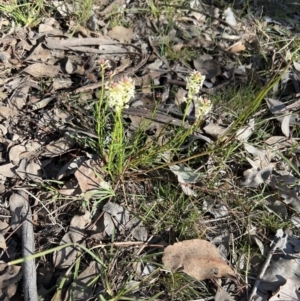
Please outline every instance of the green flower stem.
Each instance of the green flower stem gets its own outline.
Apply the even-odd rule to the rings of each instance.
[[[115,111],[115,123],[112,135],[112,140],[110,144],[109,152],[108,165],[108,169],[111,175],[116,173],[113,172],[115,171],[119,174],[121,174],[123,170],[124,159],[123,130],[122,118],[121,113],[121,109]]]
[[[104,145],[103,136],[104,138],[103,131],[105,123],[105,122],[103,119],[102,112],[106,112],[105,108],[103,111],[104,94],[105,86],[104,80],[105,74],[105,68],[106,67],[102,66],[101,71],[101,81],[102,79],[101,87],[101,91],[98,104],[97,105],[97,126],[98,144],[101,157],[105,160],[106,156],[105,155],[104,149]],[[100,121],[103,120],[102,122]]]

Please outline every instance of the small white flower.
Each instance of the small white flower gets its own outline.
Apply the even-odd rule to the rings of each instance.
[[[106,95],[108,102],[108,103],[111,108],[115,108],[116,111],[122,110],[124,108],[128,107],[128,104],[130,100],[134,95],[134,90],[135,88],[134,83],[132,79],[127,77],[125,77],[119,82],[113,82],[109,83],[106,87]]]
[[[203,116],[207,114],[211,111],[212,107],[211,101],[209,99],[205,98],[204,98],[200,96],[200,97],[194,99],[195,111],[195,116],[198,120],[199,119]]]
[[[109,60],[106,60],[102,58],[100,60],[99,58],[99,63],[101,67],[101,68],[106,69],[111,69],[111,65]]]
[[[205,76],[203,75],[198,71],[193,71],[187,79],[186,78],[187,82],[186,86],[188,91],[188,98],[192,99],[191,98],[196,94],[199,93],[199,92],[203,85],[204,79],[205,81]]]

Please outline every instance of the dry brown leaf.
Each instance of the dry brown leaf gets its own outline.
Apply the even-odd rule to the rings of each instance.
[[[42,154],[43,156],[48,157],[55,157],[63,154],[70,150],[71,148],[75,143],[75,141],[69,137],[67,136],[66,136],[50,143],[46,146],[44,151]]]
[[[13,265],[15,266],[9,266],[5,268],[5,271],[1,271],[0,280],[0,289],[3,290],[3,288],[10,286],[15,283],[19,281],[22,277],[22,273],[21,268],[20,266]]]
[[[280,287],[278,291],[268,300],[270,301],[277,301],[296,300],[300,300],[300,294],[298,285],[290,279],[287,279],[285,284],[281,286]]]
[[[254,167],[245,171],[244,172],[243,174],[245,178],[245,181],[241,182],[242,187],[243,186],[250,187],[257,187],[261,184],[267,181],[271,175],[274,167],[275,163],[270,163],[268,166],[264,167],[261,169]],[[251,161],[249,160],[251,159],[247,158],[248,161]]]
[[[251,119],[248,124],[249,125],[244,126],[237,130],[235,138],[236,139],[239,141],[244,141],[248,140],[248,139],[251,135],[253,133],[255,124],[255,120],[253,119]]]
[[[78,243],[85,246],[84,237],[85,230],[84,229],[87,224],[90,223],[90,213],[86,211],[84,215],[81,216],[75,215],[71,221],[70,227],[70,231],[65,234],[62,239],[60,245],[71,243]],[[62,269],[67,268],[76,260],[78,251],[75,246],[71,246],[58,251],[53,254],[53,262],[56,268]]]
[[[22,153],[26,151],[26,149],[24,145],[16,145],[12,147],[11,147],[9,151],[9,158],[11,162],[15,165],[18,165],[21,159],[20,156]]]
[[[9,101],[9,106],[10,108],[20,110],[25,106],[29,90],[30,87],[28,86],[24,86],[19,89],[16,90],[14,95]]]
[[[38,78],[43,77],[53,77],[57,76],[60,72],[60,67],[58,66],[49,65],[42,63],[37,63],[30,65],[23,70],[22,72],[25,72],[29,74],[34,77]]]
[[[24,180],[25,178],[26,180],[26,168],[28,160],[26,159],[22,159],[19,164],[19,165],[15,170],[17,174],[20,178]]]
[[[15,171],[16,167],[13,163],[10,163],[2,165],[0,167],[0,175],[2,175],[8,178],[12,178],[16,177],[16,173]]]
[[[75,176],[78,181],[80,188],[83,193],[93,190],[97,190],[104,185],[106,188],[108,184],[101,176],[102,173],[99,167],[99,165],[95,160],[89,159],[84,162],[78,169],[75,173]]]
[[[10,118],[8,117],[12,117],[18,115],[18,111],[16,109],[8,108],[10,107],[0,106],[0,118],[1,116],[0,120]]]
[[[66,66],[65,64],[65,69],[68,74],[72,74],[75,68],[74,67],[71,61],[69,60],[71,59],[67,59]]]
[[[5,252],[7,248],[6,244],[6,240],[2,234],[0,234],[0,248],[4,250]]]
[[[5,234],[6,233],[10,230],[10,227],[8,223],[4,220],[2,221],[0,221],[0,229],[1,233]]]
[[[232,298],[222,287],[218,286],[218,287],[215,297],[214,301],[233,301],[236,300]]]
[[[76,228],[80,229],[84,229],[86,224],[90,223],[90,214],[87,210],[84,215],[77,215],[73,217],[70,223],[70,227],[74,229]]]
[[[78,251],[77,251],[75,247],[71,246],[63,249],[53,254],[53,263],[56,268],[60,269],[64,269],[69,267],[76,259]],[[84,237],[84,233],[80,233],[79,231],[70,231],[64,235],[60,243],[60,245],[62,245],[72,243],[78,243],[84,246],[85,246]]]
[[[73,196],[80,195],[81,191],[77,181],[74,177],[69,180],[70,181],[65,182],[65,183],[61,189],[59,189],[59,193],[62,195],[67,196]]]
[[[233,53],[238,53],[244,51],[246,49],[242,42],[238,42],[236,43],[229,48],[230,52]]]
[[[40,161],[36,162],[32,161],[26,166],[26,173],[29,178],[30,179],[35,182],[41,182],[42,180],[42,167]]]
[[[131,232],[134,238],[140,241],[146,241],[148,234],[147,230],[139,219],[135,217],[130,220],[130,215],[128,211],[120,205],[110,202],[109,202],[103,206],[104,216],[104,223],[105,231],[108,235],[112,235],[116,232],[116,228],[120,232],[125,230]]]
[[[283,134],[288,138],[290,134],[290,124],[292,117],[292,115],[291,114],[284,116],[284,117],[281,124],[281,129]]]
[[[108,35],[112,38],[117,40],[122,43],[126,42],[130,42],[133,38],[134,34],[133,33],[133,29],[131,28],[126,28],[122,26],[115,26],[113,29],[108,32]]]
[[[203,129],[205,133],[211,135],[213,137],[217,138],[224,134],[224,132],[228,129],[214,123],[210,123],[203,128]]]
[[[185,273],[196,278],[196,279],[201,280],[210,279],[214,277],[235,277],[233,270],[227,265],[220,255],[217,248],[212,244],[204,240],[195,239],[183,241],[167,247],[164,252],[163,261],[164,266],[174,272],[181,268],[182,268]]]
[[[20,194],[16,193],[15,193],[10,196],[9,203],[11,215],[11,219],[10,223],[11,227],[13,230],[17,228],[20,224],[22,221],[21,211],[22,207],[24,207],[26,203],[26,201],[24,198],[20,197]]]
[[[221,70],[220,64],[215,60],[214,60],[212,56],[205,54],[196,58],[193,62],[195,67],[197,71],[201,72],[201,74],[205,75],[206,79],[211,79],[222,73]]]
[[[72,80],[69,78],[55,78],[53,82],[52,87],[53,91],[54,91],[65,88],[70,88],[72,85]]]
[[[92,297],[94,289],[95,284],[94,282],[94,285],[88,285],[89,281],[90,282],[100,274],[101,270],[101,266],[98,262],[94,261],[91,261],[84,271],[81,273],[79,275],[75,282],[70,286],[66,294],[64,299],[65,301],[70,300],[70,298],[75,301],[88,300]]]
[[[290,148],[294,147],[297,143],[293,138],[287,139],[286,137],[282,136],[271,136],[271,137],[267,139],[264,143],[270,146],[274,151],[286,148]],[[296,149],[299,151],[299,148],[293,148]]]
[[[6,135],[8,131],[7,132],[7,127],[1,124],[0,125],[0,137],[2,137]]]
[[[52,57],[51,52],[48,50],[43,48],[42,44],[40,43],[33,51],[25,60],[26,61],[33,61],[35,62],[40,61],[45,62],[50,58]]]

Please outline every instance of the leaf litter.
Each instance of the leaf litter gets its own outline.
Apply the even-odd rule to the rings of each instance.
[[[299,248],[299,165],[298,161],[299,57],[291,55],[293,42],[297,39],[295,26],[299,21],[298,11],[292,4],[286,11],[286,19],[281,19],[272,3],[251,2],[247,16],[239,4],[219,6],[192,1],[188,7],[156,3],[161,14],[137,1],[104,1],[90,8],[82,26],[74,23],[74,18],[82,8],[62,1],[49,1],[59,18],[50,17],[51,13],[35,25],[22,27],[19,20],[0,3],[1,18],[0,67],[1,208],[5,213],[1,218],[2,279],[0,283],[3,296],[9,299],[24,295],[20,282],[23,273],[19,265],[6,265],[11,261],[22,256],[16,246],[24,244],[14,237],[23,231],[20,199],[14,197],[14,191],[30,191],[30,201],[25,203],[33,209],[33,233],[27,234],[35,240],[35,253],[57,246],[70,245],[53,252],[52,260],[40,257],[38,270],[43,276],[38,289],[44,300],[51,300],[53,295],[44,293],[68,277],[67,269],[80,269],[64,284],[64,299],[86,300],[100,295],[102,299],[124,295],[140,299],[148,299],[159,293],[158,300],[187,300],[207,297],[207,292],[194,281],[203,281],[216,300],[245,300],[252,288],[251,300],[282,300],[286,298],[299,298],[298,260]],[[122,112],[126,137],[135,147],[127,162],[129,166],[117,180],[108,174],[105,154],[100,155],[95,146],[99,138],[93,111],[101,94],[102,83],[116,82],[126,76],[134,77],[136,90],[140,91]],[[279,69],[281,77],[274,85],[257,112],[247,117],[247,122],[235,128],[243,111],[229,108],[234,97],[226,102],[226,91],[237,88],[245,92],[254,83],[263,90]],[[193,69],[205,76],[199,95],[205,102],[214,102],[212,111],[204,115],[197,129],[193,127],[197,120],[197,104],[194,99],[189,102],[187,80]],[[162,215],[149,222],[152,213],[172,196],[158,197],[157,183],[152,177],[173,183],[178,195]],[[192,277],[196,289],[190,297],[177,295],[186,287],[169,287],[171,277],[183,277],[181,271]],[[268,257],[260,273],[247,255],[235,251],[243,243]],[[276,215],[280,222],[265,229],[256,218],[265,209],[272,218]],[[176,228],[191,210],[201,215],[191,228],[183,226],[184,231]],[[189,203],[172,223],[168,225],[168,219],[182,195]],[[143,167],[143,160],[134,166],[130,164],[147,153],[154,145],[162,151],[151,155],[151,164]],[[295,233],[287,229],[280,239],[273,234],[288,223]],[[107,146],[111,140],[112,120],[102,140]],[[279,49],[274,41],[279,36],[290,44]],[[101,64],[104,60],[110,68],[101,75]],[[134,145],[137,135],[143,135],[143,144]],[[114,14],[125,18],[115,26]],[[222,154],[228,146],[234,149],[232,153]],[[248,199],[248,203],[239,204],[239,198]],[[282,71],[292,57],[291,66]],[[242,269],[246,257],[248,270]],[[86,253],[85,248],[99,253]],[[276,248],[271,252],[270,240]],[[287,8],[283,2],[279,9]],[[166,269],[159,268],[162,261]],[[159,225],[167,226],[157,231]],[[162,257],[154,252],[164,252]],[[248,236],[249,242],[241,241]],[[253,281],[257,275],[259,283]]]

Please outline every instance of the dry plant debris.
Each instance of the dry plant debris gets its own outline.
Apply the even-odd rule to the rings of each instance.
[[[300,207],[299,112],[300,106],[299,3],[276,1],[175,1],[168,3],[159,0],[69,1],[11,1],[0,1],[0,191],[1,195],[0,224],[1,271],[0,280],[0,300],[200,300],[238,300],[264,301],[299,299]]]

